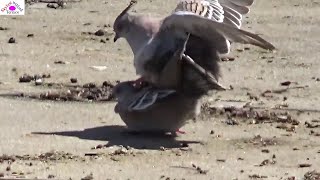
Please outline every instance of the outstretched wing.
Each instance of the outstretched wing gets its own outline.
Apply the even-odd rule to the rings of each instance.
[[[242,24],[242,16],[249,13],[250,11],[250,6],[253,4],[254,0],[177,0],[179,1],[175,9],[174,8],[174,12],[182,11],[191,12],[209,19],[211,19],[218,22],[221,22],[240,28]]]
[[[250,44],[261,47],[261,48],[269,50],[273,50],[276,48],[272,44],[268,42],[259,36],[250,32],[239,29],[227,24],[217,22],[193,13],[184,11],[178,11],[165,18],[159,32],[165,32],[169,30],[178,35],[176,36],[182,36],[182,34],[189,33],[192,35],[195,35],[207,40],[211,43],[216,44],[221,43],[222,48],[226,42],[224,41],[217,41],[217,39],[221,39],[223,37],[230,41],[245,44]],[[227,52],[222,52],[226,49],[216,49],[221,53],[229,53]]]

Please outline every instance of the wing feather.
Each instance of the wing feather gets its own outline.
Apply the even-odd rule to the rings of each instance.
[[[219,0],[220,3],[227,1],[232,2],[232,3],[237,5],[240,6],[251,6],[254,2],[254,0]]]
[[[269,50],[273,50],[276,48],[272,44],[268,42],[259,36],[250,32],[235,28],[229,25],[211,20],[192,13],[184,12],[176,12],[164,19],[163,23],[159,31],[165,31],[172,28],[174,32],[181,33],[190,33],[208,40],[209,42],[214,43],[227,43],[225,42],[217,42],[216,39],[219,39],[221,36],[226,38],[227,40],[244,44],[250,44],[261,47],[261,48]]]
[[[248,13],[249,13],[250,9],[249,7],[253,4],[254,0],[179,0],[179,1],[174,11],[175,12],[181,11],[192,12],[198,15],[214,20],[218,22],[223,22],[227,24],[231,25],[235,27],[240,28],[242,24],[242,16]]]

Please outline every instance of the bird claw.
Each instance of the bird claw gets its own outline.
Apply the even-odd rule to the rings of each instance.
[[[171,132],[171,135],[174,137],[178,137],[178,134],[186,134],[186,132],[179,129],[173,132]]]
[[[186,134],[186,132],[179,129],[175,131],[177,132],[175,133]]]

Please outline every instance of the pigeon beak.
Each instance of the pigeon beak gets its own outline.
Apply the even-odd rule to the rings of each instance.
[[[114,38],[114,42],[116,42],[119,38],[118,34],[116,33]]]

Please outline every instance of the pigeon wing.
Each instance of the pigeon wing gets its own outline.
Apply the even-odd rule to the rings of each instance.
[[[187,33],[191,33],[192,34],[208,40],[209,42],[217,44],[222,43],[221,47],[228,42],[224,41],[217,41],[217,39],[221,39],[221,36],[225,38],[230,41],[245,44],[250,44],[261,47],[261,48],[269,50],[274,50],[275,48],[273,45],[262,38],[258,35],[250,32],[239,29],[227,24],[217,22],[189,12],[183,11],[179,11],[172,14],[164,19],[161,27],[160,28],[160,34],[163,30],[164,32],[170,30],[180,36]],[[219,53],[224,53],[220,51],[218,49]]]

